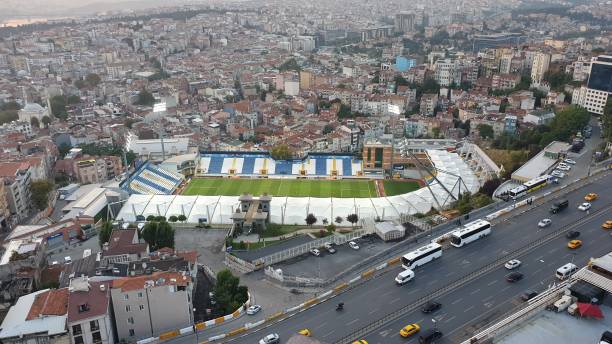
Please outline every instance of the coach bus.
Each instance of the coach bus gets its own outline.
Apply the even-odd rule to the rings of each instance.
[[[537,190],[542,187],[546,186],[551,179],[551,175],[544,175],[531,180],[530,180],[515,188],[508,191],[509,195],[512,199],[516,199],[526,194]]]
[[[404,269],[408,269],[412,270],[419,266],[423,265],[429,262],[442,256],[442,246],[436,243],[431,243],[407,254],[402,257],[402,266]]]
[[[457,230],[451,233],[451,237],[450,241],[453,246],[457,247],[461,247],[464,245],[472,242],[488,235],[491,233],[491,224],[487,221],[480,219],[467,224],[462,228]]]

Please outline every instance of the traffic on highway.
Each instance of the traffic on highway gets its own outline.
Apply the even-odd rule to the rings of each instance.
[[[498,223],[476,220],[454,231],[448,245],[421,243],[402,257],[402,265],[332,298],[283,320],[231,341],[238,343],[251,343],[260,341],[269,334],[277,335],[277,342],[282,343],[302,329],[307,329],[312,337],[328,343],[363,341],[370,343],[450,342],[463,339],[500,316],[510,311],[558,280],[556,276],[557,269],[567,264],[584,266],[590,257],[607,253],[612,243],[609,227],[612,210],[612,177],[607,175],[580,189],[548,199],[542,204],[534,205],[529,211]],[[477,274],[483,267],[508,256],[510,252],[526,247],[556,231],[560,234],[532,248],[522,256],[510,257],[498,266],[481,275]],[[469,282],[446,291],[439,299],[428,300],[428,296],[466,275],[475,275]],[[591,200],[589,209],[580,211],[579,207],[587,199]],[[538,225],[544,218],[551,221],[545,226]],[[384,317],[394,319],[387,322],[380,322]],[[378,321],[381,325],[374,328],[370,325]],[[343,304],[342,311],[337,310],[339,303]],[[430,309],[432,303],[438,305]]]

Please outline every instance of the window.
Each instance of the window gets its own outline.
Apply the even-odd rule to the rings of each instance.
[[[84,344],[83,336],[75,336],[74,339],[74,343],[77,344]]]
[[[125,294],[124,297],[125,300],[128,300],[129,299],[129,295],[127,294]]]
[[[133,317],[129,317],[127,320],[128,323],[130,324],[134,324],[134,319]]]
[[[97,332],[93,332],[92,335],[92,339],[94,344],[97,344],[102,343],[102,340],[100,332],[99,331]]]
[[[91,332],[98,331],[100,329],[99,325],[98,320],[92,320],[94,321],[90,321],[90,328]]]
[[[134,336],[135,334],[135,333],[134,329],[129,329],[129,336]]]
[[[78,325],[73,325],[72,328],[73,336],[80,335],[82,334],[82,329],[80,324]]]
[[[143,293],[142,292],[138,292],[138,297],[141,298],[143,297]]]
[[[141,311],[144,310],[144,305],[139,305],[139,308]]]
[[[130,305],[127,305],[125,306],[126,312],[131,312],[131,306]]]

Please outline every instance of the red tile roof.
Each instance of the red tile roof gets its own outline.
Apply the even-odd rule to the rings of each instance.
[[[150,275],[146,275],[134,277],[129,277],[118,279],[112,281],[112,289],[120,288],[122,292],[144,289],[146,281],[154,281],[156,286],[164,286],[169,285],[186,286],[191,283],[191,276],[184,276],[179,272],[158,272]]]
[[[107,313],[110,297],[110,281],[106,281],[104,282],[90,282],[90,287],[88,291],[74,291],[69,294],[68,301],[68,322],[71,323],[80,321],[84,319],[101,316]],[[105,286],[105,290],[103,292],[100,288],[101,284]],[[81,310],[81,305],[86,305],[86,310]]]
[[[68,288],[61,289],[54,289],[38,294],[35,299],[25,320],[33,320],[45,316],[54,315],[58,316],[67,314],[68,304]]]

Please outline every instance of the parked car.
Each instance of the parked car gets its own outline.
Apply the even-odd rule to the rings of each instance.
[[[508,282],[513,283],[519,281],[523,278],[524,275],[522,273],[518,272],[513,272],[507,275],[506,274],[506,279]]]
[[[586,211],[590,209],[592,205],[588,202],[586,202],[582,203],[582,204],[578,206],[578,209],[582,211]]]
[[[577,162],[571,159],[564,159],[563,162],[567,164],[575,165],[576,163]]]
[[[65,264],[69,264],[72,263],[72,260],[70,256],[66,256],[64,259]]]
[[[424,313],[431,313],[441,308],[441,304],[437,302],[433,301],[430,301],[423,306],[421,310]]]
[[[276,344],[280,343],[280,338],[278,334],[277,333],[273,333],[267,335],[259,341],[259,344]]]
[[[521,265],[521,261],[520,261],[516,259],[513,259],[509,261],[504,265],[506,269],[511,270],[512,270],[519,267]]]
[[[253,305],[249,307],[246,312],[248,316],[249,315],[253,315],[259,312],[262,308],[260,305]]]
[[[550,174],[553,176],[559,178],[564,178],[566,176],[565,173],[559,170],[555,170]]]
[[[321,253],[319,249],[315,248],[311,248],[313,249],[310,249],[310,253],[315,256],[319,257]]]
[[[355,250],[359,250],[359,248],[360,248],[358,244],[353,241],[350,241],[348,244],[350,248],[354,249]]]
[[[571,230],[567,232],[566,237],[569,239],[573,239],[577,238],[580,234],[580,232],[578,231],[571,231]]]
[[[538,295],[538,292],[533,291],[529,290],[528,290],[521,295],[521,299],[524,301],[528,301]]]
[[[568,171],[572,168],[568,165],[559,165],[555,168],[562,171]]]
[[[539,221],[538,226],[538,227],[542,228],[550,226],[552,224],[552,220],[547,218],[546,218]]]
[[[327,251],[331,254],[332,254],[336,253],[336,249],[334,248],[332,243],[325,243],[324,246]]]

